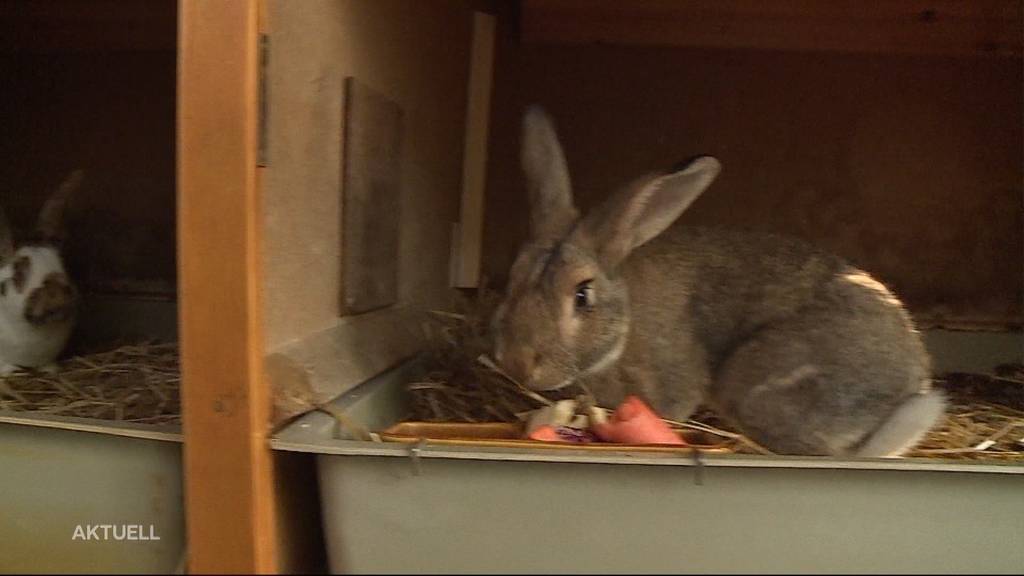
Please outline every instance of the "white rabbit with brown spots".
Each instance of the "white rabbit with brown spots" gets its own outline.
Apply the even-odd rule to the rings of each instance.
[[[64,348],[74,325],[78,298],[77,290],[67,274],[60,253],[60,248],[63,238],[63,213],[69,197],[81,185],[82,171],[75,171],[64,180],[57,190],[47,201],[39,214],[33,238],[17,244],[5,215],[0,208],[0,374],[8,374],[20,368],[50,368]]]
[[[505,371],[533,390],[553,390],[581,380],[593,391],[598,402],[611,408],[632,393],[644,399],[664,417],[685,421],[701,403],[712,407],[756,442],[779,454],[881,457],[900,455],[918,442],[944,412],[945,398],[931,388],[930,360],[904,306],[884,285],[840,258],[798,240],[770,235],[670,225],[713,183],[721,168],[716,158],[701,157],[672,172],[643,176],[614,194],[589,214],[581,216],[574,206],[566,163],[551,120],[540,108],[530,108],[523,118],[522,157],[531,207],[531,233],[511,269],[506,296],[493,317],[494,357]]]

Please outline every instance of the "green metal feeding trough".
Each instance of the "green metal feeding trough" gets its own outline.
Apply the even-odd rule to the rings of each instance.
[[[33,412],[0,412],[0,493],[5,501],[0,506],[0,573],[170,573],[183,571],[185,543],[181,431],[177,424],[143,424]],[[84,303],[83,314],[92,321],[79,325],[77,337],[84,342],[125,341],[176,341],[176,307],[172,301],[90,296]]]
[[[460,446],[356,441],[343,436],[334,418],[320,412],[307,414],[282,431],[272,443],[276,449],[317,454],[323,522],[331,571],[350,573],[425,572],[479,573],[510,572],[584,573],[589,572],[738,572],[1019,573],[1024,566],[1024,463],[980,463],[934,459],[850,460],[737,455],[691,455]],[[409,362],[351,390],[334,403],[374,431],[384,429],[404,416],[404,386],[417,371],[416,362]],[[1021,334],[934,333],[926,338],[939,370],[974,369],[1021,357]]]
[[[0,491],[5,500],[0,517],[0,571],[10,573],[170,573],[180,569],[184,548],[184,515],[182,495],[181,435],[177,428],[113,423],[96,420],[52,416],[0,414]]]

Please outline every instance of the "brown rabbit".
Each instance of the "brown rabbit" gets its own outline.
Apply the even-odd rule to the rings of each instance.
[[[524,114],[522,156],[531,205],[531,235],[511,269],[507,294],[494,315],[495,358],[504,370],[534,390],[552,390],[582,380],[604,406],[614,406],[628,394],[639,394],[663,416],[682,421],[704,402],[757,442],[777,453],[878,457],[899,455],[917,443],[944,411],[945,398],[930,387],[930,361],[918,334],[899,300],[883,284],[839,258],[794,239],[770,235],[670,226],[713,181],[721,169],[717,159],[701,156],[678,171],[641,177],[581,219],[573,203],[564,157],[551,120],[536,106]]]

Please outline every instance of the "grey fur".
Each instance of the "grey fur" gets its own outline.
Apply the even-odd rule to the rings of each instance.
[[[527,185],[531,204],[534,208],[531,219],[531,233],[536,238],[557,238],[564,234],[579,215],[572,202],[570,183],[564,156],[551,120],[545,111],[538,107],[531,107],[525,112],[522,132],[523,152],[521,156],[522,166],[527,178]]]
[[[670,225],[711,182],[718,171],[717,160],[703,158],[674,174],[646,176],[634,182],[582,219],[575,220],[560,237],[535,234],[511,270],[508,294],[493,322],[501,349],[495,352],[503,367],[533,389],[553,389],[579,378],[593,390],[599,402],[612,407],[632,392],[646,399],[661,415],[683,421],[702,403],[708,403],[757,442],[780,454],[888,456],[911,447],[936,422],[944,407],[943,397],[930,391],[930,360],[903,305],[884,286],[838,257],[797,240],[780,236]],[[534,220],[544,220],[544,206],[572,206],[571,191],[533,181],[529,187],[565,196],[532,203]],[[586,281],[597,299],[593,308],[574,309],[574,293]],[[568,174],[560,151],[550,156],[547,174]],[[552,151],[549,139],[542,151],[528,149],[538,141],[524,138],[524,159]],[[555,133],[553,127],[537,127],[539,115],[527,113],[526,130]],[[626,348],[616,362],[603,362],[624,339]],[[608,363],[610,367],[594,374],[593,366]],[[544,176],[527,171],[528,180]]]
[[[916,445],[928,431],[920,426],[921,422],[933,422],[943,415],[946,405],[945,395],[937,390],[931,390],[920,394],[913,395],[897,408],[878,430],[871,434],[865,443],[857,448],[856,455],[862,457],[892,457],[897,456]]]

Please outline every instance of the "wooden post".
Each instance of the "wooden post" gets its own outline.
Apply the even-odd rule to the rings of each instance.
[[[454,245],[458,248],[454,257],[452,286],[463,288],[478,287],[480,279],[488,141],[496,30],[496,16],[476,11],[473,18],[473,33],[467,94],[467,106],[463,158],[462,192],[458,233]]]
[[[258,0],[217,1],[183,0],[179,3],[178,153],[178,241],[185,479],[185,500],[190,573],[271,573],[276,571],[275,499],[272,456],[268,443],[270,412],[269,393],[263,382],[263,338],[260,249],[261,215],[257,166],[258,110]]]

